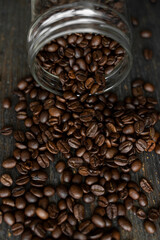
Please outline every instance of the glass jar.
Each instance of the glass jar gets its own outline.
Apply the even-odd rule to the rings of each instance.
[[[29,30],[28,37],[28,60],[32,75],[39,84],[48,90],[56,94],[62,94],[62,89],[61,82],[57,76],[50,73],[41,66],[37,60],[36,56],[46,44],[57,38],[74,33],[90,33],[99,34],[111,38],[117,42],[125,49],[125,53],[124,57],[111,73],[105,75],[106,85],[102,92],[105,92],[120,84],[128,75],[132,65],[131,42],[132,37],[129,24],[127,21],[127,11],[126,0],[92,0],[88,1],[76,0],[32,0],[32,24]]]

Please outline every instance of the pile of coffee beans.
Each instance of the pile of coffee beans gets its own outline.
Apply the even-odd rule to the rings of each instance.
[[[111,39],[104,36],[94,34],[86,33],[87,34],[80,33],[76,33],[71,35],[65,36],[54,40],[43,48],[38,55],[37,58],[38,63],[47,71],[53,74],[58,76],[62,84],[63,91],[71,90],[75,94],[81,94],[89,93],[93,94],[104,91],[106,85],[105,76],[111,73],[118,64],[124,58],[125,50],[115,41]]]
[[[63,96],[57,96],[41,88],[30,76],[20,81],[14,93],[18,96],[19,100],[15,107],[17,119],[24,122],[26,130],[15,130],[10,126],[1,128],[1,134],[6,135],[13,134],[15,141],[15,149],[12,157],[5,159],[1,164],[6,171],[1,177],[0,197],[2,201],[0,208],[0,221],[4,220],[11,228],[14,236],[21,236],[21,240],[56,239],[80,239],[120,240],[120,232],[113,227],[113,221],[117,220],[118,225],[126,231],[132,231],[132,224],[126,216],[127,210],[131,211],[144,221],[144,227],[149,234],[156,231],[155,221],[159,218],[159,210],[154,208],[149,209],[147,214],[142,208],[148,205],[147,194],[152,192],[153,188],[147,179],[142,178],[139,185],[131,179],[130,171],[136,173],[141,169],[142,165],[137,153],[150,152],[155,149],[159,154],[159,133],[153,128],[159,118],[159,114],[155,109],[157,102],[152,96],[146,97],[144,93],[149,91],[149,96],[154,90],[154,86],[150,83],[146,83],[141,79],[137,79],[132,82],[132,96],[126,97],[123,102],[118,101],[116,94],[108,93],[101,95],[95,95],[83,94],[78,97],[72,89],[63,92]],[[51,164],[60,176],[60,182],[56,184],[48,182],[49,174],[46,170]],[[16,169],[19,175],[15,179],[11,173],[12,169]],[[86,211],[86,206],[93,206],[89,216]],[[139,203],[139,207],[135,207],[135,203]],[[59,160],[57,161],[56,154]]]

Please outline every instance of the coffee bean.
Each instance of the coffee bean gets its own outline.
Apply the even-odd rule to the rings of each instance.
[[[83,196],[83,192],[80,186],[76,185],[72,185],[69,190],[69,192],[70,196],[74,198],[75,199],[79,199]]]
[[[107,206],[106,211],[107,215],[109,219],[115,219],[116,218],[118,213],[117,212],[117,205],[113,203],[111,203]]]
[[[151,185],[148,181],[147,179],[143,178],[142,178],[140,182],[140,185],[143,190],[148,193],[150,193],[154,190],[153,189]]]
[[[62,173],[65,168],[65,162],[61,161],[59,161],[56,165],[55,167],[57,172],[60,173]]]
[[[5,109],[9,109],[11,106],[11,102],[10,98],[4,98],[3,102],[2,103],[3,108]]]
[[[11,226],[15,223],[15,219],[14,215],[10,212],[8,212],[4,214],[4,218],[3,216],[5,222],[10,226]]]
[[[37,208],[35,212],[36,212],[37,216],[41,219],[44,220],[48,219],[49,215],[45,210],[41,208]]]
[[[151,38],[152,36],[152,32],[149,30],[145,30],[141,31],[141,37],[144,38]]]
[[[137,18],[132,16],[131,19],[133,26],[138,26],[139,24],[139,22]]]
[[[18,236],[22,234],[24,230],[24,228],[23,224],[19,223],[15,223],[14,226],[13,224],[11,230],[12,228],[12,232],[14,236]]]
[[[136,143],[136,147],[139,152],[141,152],[145,151],[145,150],[147,147],[147,143],[142,139],[138,139],[138,141]]]
[[[134,125],[135,132],[138,134],[141,134],[144,130],[145,126],[143,122],[144,121],[137,121]]]
[[[3,185],[8,187],[12,185],[13,183],[13,181],[10,175],[8,174],[3,174],[1,177],[1,182]]]
[[[92,221],[95,225],[96,227],[100,228],[104,228],[105,226],[105,220],[99,215],[93,215],[92,217]]]
[[[132,230],[132,226],[129,220],[124,217],[120,217],[118,220],[118,223],[123,230],[130,232]]]
[[[129,196],[134,200],[138,200],[140,195],[139,194],[134,188],[130,188],[129,191]]]
[[[76,157],[78,158],[74,157],[72,159],[71,157],[68,161],[68,165],[72,168],[80,168],[78,167],[82,166],[83,162],[83,160],[84,159],[80,158]]]
[[[151,49],[145,48],[143,51],[143,53],[145,60],[151,60],[153,56],[153,51]]]
[[[156,227],[154,223],[148,220],[147,219],[144,223],[144,227],[146,231],[150,234],[151,234],[155,233],[156,229]]]
[[[102,185],[95,184],[91,186],[91,191],[95,196],[99,196],[104,195],[105,191],[104,187],[100,186]]]
[[[85,211],[84,206],[80,204],[76,204],[74,207],[73,212],[75,217],[78,221],[82,221],[84,219],[85,215]]]
[[[49,161],[49,160],[45,154],[42,154],[38,156],[37,161],[39,165],[43,168],[45,168],[49,167],[50,162]]]
[[[140,206],[144,207],[148,205],[148,201],[147,197],[144,193],[140,193],[140,196],[138,200],[140,205]]]
[[[136,213],[136,214],[138,218],[143,220],[146,219],[146,215],[143,209],[139,208]]]
[[[144,90],[148,92],[152,92],[151,93],[155,91],[155,88],[153,84],[149,83],[145,83],[144,86]]]
[[[55,193],[55,189],[51,186],[45,186],[43,190],[43,192],[46,197],[50,197],[54,195]]]
[[[25,209],[24,214],[25,212],[25,216],[29,217],[33,217],[35,215],[36,211],[36,206],[33,204],[29,204]]]
[[[26,200],[22,197],[18,197],[17,199],[16,197],[15,204],[16,208],[19,209],[24,209],[26,206]]]
[[[158,220],[159,216],[159,212],[158,209],[154,208],[150,208],[148,214],[148,218],[150,221],[154,221]]]
[[[135,160],[131,165],[131,169],[133,172],[137,172],[142,168],[142,164],[140,160]]]
[[[125,153],[125,154],[129,152],[133,147],[132,142],[128,141],[124,142],[119,146],[119,149],[121,153]]]
[[[4,126],[4,127],[0,129],[0,133],[5,136],[7,136],[11,135],[13,131],[13,127],[9,126]]]
[[[0,198],[4,198],[12,196],[11,195],[11,190],[9,188],[5,187],[4,187],[0,189]]]
[[[3,167],[7,169],[11,169],[15,167],[16,165],[16,160],[13,158],[7,158],[9,159],[5,159],[2,164]]]
[[[68,191],[66,186],[61,184],[61,185],[58,186],[56,190],[57,193],[60,198],[65,199],[68,195]]]
[[[28,203],[34,203],[38,201],[38,199],[35,195],[30,192],[26,192],[25,195],[25,197]],[[33,188],[33,192],[36,192],[34,190]]]

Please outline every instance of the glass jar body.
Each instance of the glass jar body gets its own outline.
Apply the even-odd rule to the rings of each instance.
[[[126,20],[127,13],[126,0],[93,0],[88,2],[79,0],[32,0],[32,20],[33,22],[29,31],[28,38],[28,54],[30,69],[36,81],[45,88],[50,91],[57,94],[61,94],[61,84],[58,77],[46,71],[39,64],[36,59],[36,57],[40,50],[48,43],[56,38],[75,33],[91,33],[100,34],[116,41],[125,49],[125,54],[124,58],[118,66],[109,74],[105,76],[106,81],[106,85],[102,92],[104,92],[109,90],[121,83],[128,75],[130,71],[132,63],[131,44],[131,33],[129,24]]]

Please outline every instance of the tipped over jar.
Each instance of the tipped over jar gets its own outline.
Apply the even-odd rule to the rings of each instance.
[[[29,30],[28,37],[28,59],[31,72],[36,81],[43,87],[56,94],[61,95],[64,90],[66,91],[69,85],[70,90],[73,84],[73,92],[77,94],[85,94],[87,90],[91,94],[103,93],[120,84],[128,75],[132,65],[131,42],[131,35],[130,26],[127,20],[127,4],[125,0],[95,0],[89,1],[67,0],[32,0],[32,24]]]

